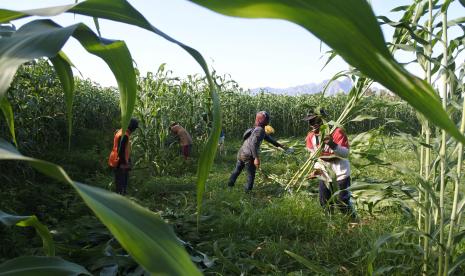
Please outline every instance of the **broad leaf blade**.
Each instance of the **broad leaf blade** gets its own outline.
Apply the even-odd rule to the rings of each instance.
[[[82,45],[87,51],[99,57],[105,61],[113,73],[116,79],[120,93],[121,125],[124,131],[127,128],[133,112],[136,100],[137,86],[135,71],[133,65],[133,61],[128,48],[123,41],[116,41],[100,38],[86,26],[80,23],[79,27],[73,35]]]
[[[14,117],[14,115],[12,107],[7,98],[5,97],[1,98],[0,96],[0,109],[1,109],[4,116],[9,129],[12,140],[16,146],[18,146],[17,144],[15,132]]]
[[[10,36],[16,31],[16,27],[13,25],[12,25],[4,24],[6,25],[0,24],[0,37],[8,37]]]
[[[49,28],[46,29],[43,25],[32,22],[25,25],[19,29],[10,37],[0,39],[0,72],[3,72],[0,75],[0,98],[2,98],[6,92],[14,76],[19,65],[29,60],[44,56],[51,57],[55,56],[63,46],[74,30],[75,26],[64,28],[57,28],[53,31]]]
[[[108,228],[121,244],[134,258],[140,264],[149,272],[154,274],[181,275],[200,275],[200,273],[191,261],[189,256],[181,245],[172,231],[159,216],[124,197],[114,193],[94,187],[82,184],[71,180],[64,170],[55,164],[21,155],[16,149],[7,143],[0,140],[0,160],[20,160],[28,162],[32,166],[50,177],[69,184],[74,188],[96,215]]]
[[[350,64],[372,79],[378,82],[398,95],[435,124],[445,130],[459,141],[465,144],[465,138],[460,132],[442,107],[441,103],[430,85],[409,73],[394,60],[385,45],[383,35],[369,4],[364,0],[344,0],[309,1],[289,0],[285,1],[273,0],[236,0],[224,1],[190,0],[193,2],[215,11],[226,15],[251,18],[271,18],[288,20],[306,28],[333,49]]]
[[[451,265],[449,271],[448,270],[448,275],[455,275],[454,273],[457,268],[461,268],[460,267],[465,261],[465,254],[462,254],[458,256]]]
[[[77,264],[69,262],[57,257],[26,256],[24,257],[19,257],[0,264],[0,275],[30,276],[29,275],[41,276],[58,275],[56,276],[85,275],[92,275],[83,267]]]
[[[397,239],[406,234],[402,230],[401,232],[385,234],[379,237],[373,245],[368,257],[368,261],[371,263],[374,261],[377,255],[379,250],[381,247],[382,246],[392,239]]]
[[[219,138],[221,130],[221,113],[219,97],[215,90],[211,90],[215,85],[213,84],[210,77],[207,78],[210,84],[210,95],[213,104],[212,108],[213,120],[213,128],[209,138],[200,158],[198,167],[197,172],[197,223],[198,225],[201,213],[203,199],[203,195],[205,191],[206,187],[206,181],[214,160],[216,153]]]
[[[117,194],[76,182],[74,182],[75,188],[87,204],[123,245],[135,258],[147,270],[153,273],[167,273],[170,275],[200,275],[170,228],[165,224],[161,218],[150,211]],[[163,263],[165,267],[160,264]]]
[[[45,56],[50,57],[55,57],[71,35],[78,40],[88,52],[98,56],[104,60],[112,71],[117,81],[120,93],[121,111],[121,122],[123,130],[127,127],[134,108],[136,96],[136,77],[132,62],[132,58],[124,42],[105,39],[101,39],[89,28],[83,24],[77,24],[66,27],[62,27],[49,20],[36,20],[23,26],[9,38],[4,38],[0,40],[0,71],[5,73],[0,75],[0,98],[4,95],[11,82],[18,67],[26,61],[36,58]],[[70,97],[70,93],[64,92],[67,99],[67,107]],[[60,70],[60,81],[65,74]],[[60,65],[64,65],[63,58]],[[64,81],[69,85],[68,81]]]
[[[94,24],[96,28],[97,32],[100,38],[101,37],[102,37],[100,29],[100,26],[98,17],[93,17]]]
[[[74,87],[74,79],[71,67],[72,64],[66,55],[61,51],[55,56],[50,58],[50,62],[51,61],[59,78],[63,88],[66,107],[66,112],[68,128],[68,148],[70,148],[71,143],[72,123],[73,115],[72,111],[73,109]]]
[[[304,265],[314,273],[316,273],[326,275],[330,274],[330,272],[327,268],[313,262],[301,256],[290,251],[285,250],[285,253],[289,255],[300,263]]]
[[[75,6],[77,4],[70,4],[68,5],[59,6],[53,7],[36,9],[20,11],[15,11],[3,9],[0,9],[0,23],[7,23],[13,20],[14,20],[30,16],[30,15],[43,16],[55,16],[63,13]]]
[[[8,226],[16,225],[18,226],[25,227],[29,226],[34,227],[36,231],[42,239],[44,251],[47,256],[55,256],[55,248],[52,236],[48,228],[38,220],[36,216],[19,216],[13,215],[0,211],[0,222]]]

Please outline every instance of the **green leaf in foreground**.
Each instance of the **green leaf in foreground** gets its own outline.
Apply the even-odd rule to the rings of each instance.
[[[14,115],[13,110],[11,105],[6,97],[4,97],[0,99],[0,109],[1,109],[7,123],[10,133],[12,140],[17,147],[17,143],[15,134]]]
[[[250,18],[266,18],[283,19],[297,24],[311,32],[334,50],[350,64],[358,69],[367,76],[380,83],[406,101],[432,122],[445,130],[459,141],[465,144],[465,139],[443,108],[440,101],[431,86],[408,72],[396,62],[386,47],[383,35],[372,10],[367,1],[363,0],[327,0],[323,1],[277,0],[236,0],[224,1],[190,0],[193,2],[225,15]]]
[[[52,275],[57,276],[88,275],[92,275],[83,267],[77,264],[69,262],[57,257],[28,256],[12,259],[0,264],[0,275],[3,276],[11,275],[20,276],[28,276],[32,275],[37,276],[47,276]]]
[[[4,96],[19,66],[26,61],[45,56],[51,58],[63,85],[65,89],[65,97],[68,113],[72,102],[72,96],[70,90],[74,87],[72,80],[69,61],[60,51],[69,38],[72,36],[77,39],[86,50],[104,60],[112,71],[117,81],[120,93],[121,109],[121,123],[123,128],[126,128],[132,115],[136,97],[136,78],[131,56],[125,42],[105,39],[100,39],[92,30],[82,23],[73,25],[67,27],[63,27],[50,20],[35,20],[24,25],[10,37],[0,38],[0,72],[0,99]]]
[[[155,274],[178,275],[200,275],[199,271],[191,261],[189,256],[177,239],[171,228],[156,214],[120,195],[98,188],[72,181],[62,168],[52,163],[28,157],[22,155],[13,147],[4,141],[0,139],[0,160],[17,160],[26,162],[44,174],[57,180],[67,183],[73,187],[97,216],[135,260],[149,272]]]
[[[59,78],[63,88],[65,100],[66,108],[66,113],[68,128],[68,148],[70,148],[71,141],[72,125],[72,117],[73,113],[72,113],[74,93],[74,79],[71,67],[72,65],[71,61],[68,58],[61,50],[56,56],[49,58],[52,63]]]
[[[26,227],[30,226],[35,228],[36,231],[42,239],[44,251],[47,256],[55,256],[55,248],[52,236],[48,228],[39,221],[35,215],[31,216],[19,216],[13,215],[0,211],[0,222],[7,226],[18,225],[16,226]]]

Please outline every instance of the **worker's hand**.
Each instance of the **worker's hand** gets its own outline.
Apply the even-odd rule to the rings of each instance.
[[[259,169],[260,165],[260,160],[258,157],[254,159],[254,164],[257,169]]]
[[[332,136],[331,135],[327,135],[325,138],[324,136],[323,143],[328,145],[331,149],[335,149],[337,146],[337,145],[333,140]]]
[[[287,147],[286,152],[287,154],[291,154],[294,153],[294,148],[290,147]]]
[[[320,169],[314,169],[308,176],[307,178],[310,179],[316,178],[324,173],[323,172],[321,169]]]

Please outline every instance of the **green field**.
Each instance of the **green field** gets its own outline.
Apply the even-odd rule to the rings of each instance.
[[[462,217],[465,206],[463,167],[463,145],[465,141],[465,64],[463,60],[465,19],[448,17],[451,8],[465,8],[465,1],[434,0],[416,1],[392,9],[401,16],[394,21],[385,16],[375,16],[369,0],[286,1],[272,0],[189,1],[220,14],[246,18],[282,19],[296,24],[313,34],[331,49],[324,54],[328,64],[337,56],[347,61],[349,68],[334,75],[331,81],[344,77],[352,81],[350,92],[329,96],[324,92],[294,96],[245,91],[229,74],[222,75],[209,66],[200,52],[164,33],[150,22],[126,0],[87,0],[56,8],[13,10],[0,9],[0,224],[0,275],[371,275],[465,275],[465,226]],[[323,147],[307,152],[303,143],[310,126],[302,119],[311,112],[321,113],[324,108],[329,116],[321,116],[321,132],[328,134],[342,127],[349,136],[352,185],[349,189],[357,214],[355,219],[336,213],[328,214],[319,206],[317,180],[309,180]],[[179,77],[162,65],[153,65],[154,71],[142,74],[124,41],[102,38],[99,20],[109,20],[141,28],[180,47],[198,63],[204,73]],[[235,163],[243,132],[254,124],[255,116],[262,109],[270,114],[275,138],[293,149],[293,153],[262,144],[260,166],[253,191],[244,192],[245,175],[240,176],[234,188],[228,188],[226,184]],[[133,167],[127,196],[117,195],[108,161],[115,131],[127,129],[132,117],[140,120],[139,128],[131,137]],[[71,38],[76,39],[88,53],[102,59],[114,75],[118,87],[103,87],[89,79],[81,79],[62,47]],[[193,135],[192,157],[186,160],[180,156],[179,143],[168,128],[177,121]],[[62,27],[52,20],[61,12],[93,17],[94,29],[83,23]],[[223,155],[216,150],[221,130],[226,133],[226,150]],[[399,52],[409,52],[414,58],[406,63],[397,60]],[[422,73],[420,78],[405,68],[413,63]],[[392,28],[392,40],[385,41],[384,28]],[[377,93],[373,87],[377,82],[386,89]],[[28,22],[16,28],[17,19],[24,19]],[[45,16],[51,19],[37,19],[30,16]]]
[[[419,274],[421,270],[421,262],[418,258],[415,206],[407,195],[417,197],[415,176],[399,168],[407,168],[414,172],[418,170],[417,143],[404,124],[380,124],[366,132],[350,134],[352,175],[353,188],[364,184],[369,186],[352,193],[359,220],[354,222],[338,213],[327,216],[319,205],[317,183],[313,181],[304,181],[300,190],[286,190],[286,185],[308,156],[304,149],[304,136],[289,138],[280,126],[280,113],[274,112],[277,119],[272,121],[279,141],[295,149],[294,154],[287,154],[264,142],[262,146],[262,169],[258,171],[254,191],[250,194],[244,193],[245,171],[239,178],[234,189],[227,188],[226,183],[235,164],[241,129],[226,124],[227,133],[225,154],[217,154],[207,181],[201,217],[197,228],[196,191],[196,169],[201,147],[205,141],[204,134],[194,134],[194,159],[185,161],[179,156],[177,144],[165,144],[171,137],[155,138],[157,126],[142,124],[133,137],[135,167],[131,173],[128,198],[160,215],[183,241],[194,262],[206,274],[220,273],[224,275],[253,274],[289,274],[306,275],[316,273],[350,275],[367,274],[371,263],[374,274],[397,273]],[[67,149],[65,119],[60,111],[63,107],[62,98],[52,89],[59,84],[55,80],[50,89],[38,91],[37,105],[22,106],[28,94],[14,93],[18,97],[11,100],[15,109],[21,109],[17,121],[19,147],[25,153],[61,164],[72,178],[112,191],[114,190],[113,174],[107,167],[106,162],[117,122],[110,120],[117,111],[117,99],[113,91],[101,88],[89,82],[79,82],[75,103],[75,113],[84,115],[75,125],[71,149]],[[127,253],[70,188],[39,174],[30,168],[19,163],[7,162],[2,168],[3,189],[0,209],[8,213],[24,215],[34,214],[52,231],[57,255],[84,266],[92,273],[115,269],[122,274],[136,273],[142,269]],[[31,228],[1,228],[2,261],[24,255],[41,255],[41,239]],[[45,63],[25,66],[12,87],[16,88],[25,83],[23,73],[32,78],[29,87],[34,88],[35,76],[48,72],[50,78],[56,78]],[[259,95],[274,98],[268,102],[289,101],[286,96]],[[381,102],[398,102],[392,99],[374,98],[370,104],[375,106]],[[39,112],[44,118],[33,123],[28,117]],[[163,108],[167,110],[186,104],[179,101]],[[329,102],[344,100],[344,95],[324,99]],[[259,99],[243,94],[246,102]],[[203,122],[201,110],[197,110],[198,122]],[[292,252],[302,257],[304,261],[291,257]],[[167,89],[164,96],[169,99],[173,92]],[[46,133],[54,133],[55,140],[49,140]],[[93,101],[95,109],[88,109],[88,101]],[[148,148],[144,148],[144,139],[152,142]],[[175,114],[167,113],[165,118],[174,118]],[[391,235],[400,235],[394,238],[383,240]],[[193,97],[186,97],[185,101],[192,101]],[[198,131],[209,131],[207,126]],[[398,116],[409,114],[397,112]],[[47,104],[55,101],[59,104]]]

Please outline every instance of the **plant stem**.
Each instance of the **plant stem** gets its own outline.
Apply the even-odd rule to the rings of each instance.
[[[429,192],[425,188],[425,192],[424,201],[425,201],[424,220],[425,221],[423,231],[425,234],[429,235],[431,230],[431,220],[430,211],[431,205]],[[429,238],[425,237],[423,240],[423,260],[422,275],[428,275],[428,269],[430,246]],[[433,14],[432,16],[433,5],[432,0],[428,0],[428,19],[427,23],[428,31],[428,37],[429,45],[431,45],[432,37],[432,28]],[[426,181],[429,181],[430,175],[430,158],[431,152],[430,148],[426,147],[425,149],[424,174]],[[429,126],[429,122],[427,119],[425,122],[425,141],[429,146],[430,142],[431,130]],[[431,62],[428,58],[427,65],[426,77],[428,84],[432,84]],[[426,53],[429,58],[431,58],[432,54],[432,46],[426,48]]]
[[[438,271],[438,275],[443,275],[443,272],[446,272],[445,268],[448,266],[445,263],[444,237],[444,209],[445,187],[446,165],[446,134],[445,130],[442,130],[441,140],[440,157],[440,195],[439,218],[439,255],[438,264],[439,262]],[[442,67],[443,71],[442,78],[442,105],[445,111],[447,108],[447,93],[448,83],[447,74],[448,55],[447,28],[447,7],[442,13],[442,30],[443,52]]]
[[[457,164],[456,171],[457,175],[454,184],[454,191],[453,204],[451,214],[450,222],[448,239],[446,249],[445,264],[444,275],[446,275],[448,271],[449,259],[454,250],[453,237],[454,231],[457,224],[457,208],[459,193],[459,188],[461,177],[461,168],[463,156],[463,144],[459,143],[458,147],[457,158]],[[465,129],[465,100],[462,106],[462,115],[460,129],[461,133],[464,133]]]

